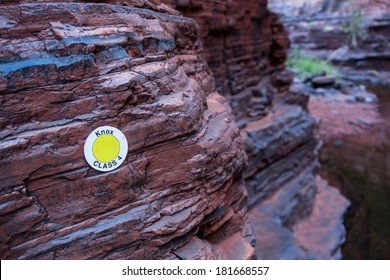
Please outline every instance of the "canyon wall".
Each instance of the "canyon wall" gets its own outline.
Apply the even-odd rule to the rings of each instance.
[[[387,14],[390,9],[390,3],[386,0],[313,0],[309,1],[305,0],[269,0],[269,8],[273,11],[281,14],[286,17],[297,16],[315,16],[323,14],[343,15],[347,15],[360,8],[364,14],[378,16]]]
[[[388,171],[390,155],[389,127],[390,105],[389,101],[390,71],[390,50],[388,40],[390,32],[390,1],[284,1],[270,0],[270,8],[284,13],[284,22],[291,41],[294,55],[311,56],[327,61],[337,66],[338,72],[337,86],[320,88],[312,90],[313,95],[310,100],[310,112],[321,120],[320,137],[324,143],[321,149],[322,174],[352,202],[345,217],[345,224],[347,231],[346,242],[342,249],[344,259],[390,259],[389,237],[390,233],[388,204],[390,175]],[[365,99],[358,96],[368,90],[378,97]]]
[[[289,46],[289,40],[283,26],[276,15],[267,10],[266,1],[237,1],[176,1],[173,6],[187,16],[195,19],[200,27],[200,33],[206,53],[206,57],[216,81],[217,89],[229,100],[242,134],[249,160],[249,166],[246,171],[246,177],[250,194],[250,205],[259,200],[255,195],[265,196],[266,192],[255,190],[263,180],[257,177],[263,168],[284,157],[301,144],[312,142],[311,151],[316,144],[313,135],[315,128],[315,122],[306,112],[308,96],[298,90],[289,91],[293,77],[292,73],[284,70],[284,63],[287,57],[287,50]]]
[[[317,157],[316,122],[307,112],[308,96],[298,88],[291,87],[293,75],[284,69],[289,41],[278,16],[267,10],[267,1],[109,0],[94,4],[67,0],[52,4],[39,0],[12,1],[0,8],[0,48],[1,134],[0,189],[1,214],[1,257],[29,259],[120,259],[211,259],[220,258],[239,259],[260,258],[266,259],[339,258],[344,235],[342,217],[348,203],[338,192],[316,176],[318,166]],[[110,125],[123,130],[129,143],[129,155],[121,167],[109,173],[100,173],[87,166],[82,151],[85,139],[92,130],[102,125]],[[250,208],[251,228],[247,211],[248,204]]]
[[[175,15],[130,7],[80,3],[35,3],[0,7],[1,27],[0,31],[1,149],[0,161],[1,241],[0,255],[2,259],[196,259],[252,258],[253,253],[252,243],[254,238],[246,214],[246,192],[241,176],[245,161],[240,134],[226,100],[216,92],[212,75],[203,58],[195,23],[190,19]],[[129,154],[123,165],[110,173],[101,173],[90,168],[83,158],[83,146],[89,132],[102,125],[110,125],[121,129],[129,142]]]
[[[390,52],[388,40],[388,35],[390,31],[390,1],[349,1],[339,2],[325,1],[309,2],[313,4],[318,3],[314,12],[308,8],[304,8],[298,13],[282,11],[293,9],[301,5],[294,1],[283,2],[279,9],[277,5],[280,1],[272,0],[270,4],[271,9],[284,14],[284,24],[288,32],[293,49],[299,50],[302,55],[317,57],[328,61],[338,66],[340,70],[340,74],[343,78],[360,82],[388,85],[390,81]],[[329,2],[337,6],[334,10],[324,9],[320,13],[319,4],[324,5]]]
[[[341,219],[348,203],[335,189],[331,188],[322,180],[316,177],[318,166],[317,157],[316,122],[307,112],[308,96],[299,88],[291,87],[293,76],[284,66],[289,46],[289,39],[285,30],[277,15],[267,10],[267,1],[189,1],[164,1],[177,9],[185,16],[195,19],[198,24],[208,63],[215,77],[217,88],[229,101],[241,131],[248,160],[248,166],[243,174],[248,192],[251,222],[254,226],[256,234],[256,257],[265,259],[340,258],[340,245],[343,241],[345,234]]]

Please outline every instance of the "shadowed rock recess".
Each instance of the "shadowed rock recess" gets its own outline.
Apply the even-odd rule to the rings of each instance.
[[[200,28],[200,32],[209,65],[214,74],[218,91],[229,99],[243,138],[245,151],[248,157],[248,166],[243,174],[248,192],[249,213],[256,235],[255,258],[264,259],[336,259],[341,257],[340,247],[346,237],[342,219],[349,202],[335,189],[330,187],[322,180],[315,175],[318,169],[317,155],[318,143],[315,137],[317,124],[307,112],[308,95],[292,85],[293,75],[285,69],[284,63],[286,59],[289,42],[287,35],[277,15],[267,10],[267,1],[263,0],[241,1],[237,0],[229,1],[181,1],[177,0],[170,3],[188,17],[195,18]]]
[[[315,176],[317,166],[317,142],[314,138],[315,122],[306,112],[307,97],[298,90],[290,89],[292,74],[283,70],[288,40],[276,15],[267,12],[266,1],[127,1],[123,0],[93,1],[58,1],[54,4],[39,0],[13,1],[6,0],[0,8],[0,105],[0,258],[5,259],[169,259],[338,258],[340,245],[344,238],[342,216],[348,203],[337,191]],[[126,135],[129,145],[129,154],[120,168],[107,173],[101,173],[90,168],[84,159],[83,150],[85,139],[92,130],[104,124],[119,128]],[[255,227],[250,226],[247,212],[248,202],[252,210],[249,214]]]

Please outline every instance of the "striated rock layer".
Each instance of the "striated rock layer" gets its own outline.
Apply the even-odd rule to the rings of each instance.
[[[218,90],[229,99],[238,123],[242,127],[251,121],[257,120],[269,112],[277,91],[274,85],[278,84],[280,89],[285,85],[284,89],[288,89],[292,75],[275,75],[275,69],[283,69],[286,58],[289,42],[282,25],[275,14],[270,13],[266,8],[267,1],[199,1],[178,1],[171,3],[176,8],[180,10],[184,15],[195,19],[200,27],[200,34],[205,49],[207,61],[215,77]]]
[[[316,124],[314,120],[307,112],[308,95],[297,88],[290,86],[294,76],[284,68],[290,41],[277,15],[267,10],[267,1],[199,1],[166,0],[186,16],[196,19],[200,29],[200,33],[206,52],[206,58],[215,77],[218,90],[229,100],[241,131],[248,160],[248,166],[245,171],[244,176],[249,196],[250,217],[256,233],[256,257],[264,259],[327,259],[340,258],[340,246],[344,242],[345,232],[342,222],[343,215],[349,204],[338,191],[326,185],[326,182],[315,178],[318,168],[317,155]],[[332,204],[326,203],[333,200]]]
[[[0,258],[6,259],[198,259],[251,258],[253,236],[246,212],[246,190],[242,180],[242,172],[245,160],[241,137],[226,99],[217,93],[211,73],[203,57],[194,21],[170,12],[171,8],[165,6],[154,8],[164,13],[139,8],[102,4],[72,3],[41,3],[42,1],[7,1],[7,5],[0,7],[0,105],[0,183]],[[129,145],[129,154],[123,165],[110,173],[101,173],[89,167],[83,157],[83,145],[89,133],[97,126],[110,125],[118,128],[126,135]]]
[[[0,161],[1,258],[116,259],[122,258],[175,259],[250,259],[256,250],[257,258],[338,258],[344,232],[341,219],[348,203],[341,195],[316,178],[317,160],[316,122],[306,111],[308,97],[297,88],[290,88],[293,77],[284,67],[289,41],[278,17],[267,10],[267,1],[109,0],[96,4],[78,3],[82,1],[49,4],[39,0],[13,0],[0,7],[0,96],[3,109],[0,116],[1,157]],[[113,172],[103,174],[89,168],[83,157],[83,144],[88,134],[100,125],[111,125],[123,131],[129,143],[129,154],[124,164]],[[258,240],[254,251],[254,233],[248,221],[247,203]],[[326,201],[333,201],[328,210]],[[244,170],[247,153],[248,167]],[[201,42],[205,50],[204,59]],[[173,9],[179,10],[186,18]]]
[[[385,15],[390,8],[390,3],[386,0],[309,0],[268,0],[270,9],[287,17],[296,16],[307,16],[309,15],[314,16],[327,14],[342,15],[348,14],[357,9],[361,9],[365,14],[376,15]]]

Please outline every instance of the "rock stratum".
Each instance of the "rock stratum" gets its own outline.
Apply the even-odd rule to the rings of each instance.
[[[0,101],[2,108],[0,115],[0,192],[1,234],[0,255],[2,259],[248,259],[253,258],[288,259],[305,258],[339,258],[344,235],[342,217],[348,203],[337,191],[315,176],[318,167],[317,158],[316,122],[307,112],[307,95],[298,89],[290,88],[293,76],[284,67],[289,40],[277,16],[266,9],[267,1],[88,1],[62,1],[58,3],[28,1],[6,1],[0,8]],[[129,155],[121,167],[109,173],[101,173],[90,168],[83,157],[83,145],[89,133],[103,124],[119,128],[126,136],[129,143]]]
[[[270,9],[287,17],[296,16],[307,16],[332,15],[343,15],[350,14],[354,10],[360,8],[365,14],[376,15],[376,16],[389,14],[387,13],[390,8],[390,3],[386,0],[309,0],[268,0]]]
[[[42,259],[53,259],[185,258],[232,258],[225,243],[237,246],[244,255],[238,257],[250,258],[254,251],[244,237],[250,237],[246,212],[246,191],[240,175],[245,162],[240,135],[226,100],[215,91],[213,78],[202,56],[195,23],[187,18],[135,8],[108,5],[71,3],[38,3],[1,7],[0,14],[5,25],[1,30],[1,78],[2,82],[1,103],[4,109],[1,113],[1,258]],[[110,173],[100,173],[89,168],[83,157],[83,144],[89,133],[99,125],[110,125],[121,129],[129,141],[129,156],[121,167]]]
[[[319,167],[317,160],[318,141],[316,137],[317,123],[307,112],[308,96],[300,87],[292,86],[293,76],[284,66],[290,42],[287,33],[277,15],[267,10],[267,1],[168,1],[167,2],[186,16],[195,19],[199,26],[207,61],[214,74],[218,91],[228,99],[232,108],[241,131],[245,152],[248,157],[248,165],[243,174],[248,193],[249,216],[256,233],[255,257],[261,259],[336,259],[341,257],[340,246],[344,242],[345,232],[342,222],[342,218],[349,203],[338,191],[328,186],[326,182],[315,176]]]

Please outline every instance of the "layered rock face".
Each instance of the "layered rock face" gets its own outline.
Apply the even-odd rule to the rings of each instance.
[[[302,54],[327,60],[339,66],[341,74],[347,79],[385,85],[390,84],[390,54],[388,40],[388,35],[390,31],[390,1],[341,1],[336,5],[335,1],[320,1],[314,6],[326,5],[335,5],[334,9],[323,9],[320,14],[318,8],[316,13],[304,7],[300,13],[291,12],[287,13],[283,12],[284,9],[293,9],[300,5],[298,2],[292,1],[283,2],[280,8],[277,7],[278,0],[274,0],[269,2],[272,9],[285,14],[284,20],[293,48],[298,48]]]
[[[294,16],[302,16],[324,14],[348,14],[358,7],[362,8],[366,14],[377,15],[385,15],[390,8],[390,3],[386,0],[309,0],[269,0],[269,5],[270,9],[287,17]]]
[[[290,88],[293,77],[291,73],[283,69],[289,45],[287,34],[277,16],[267,10],[267,1],[168,1],[167,2],[188,17],[194,18],[198,23],[208,62],[216,80],[217,88],[230,102],[243,138],[245,151],[248,156],[248,166],[244,174],[245,181],[249,196],[250,216],[256,232],[256,256],[263,259],[340,258],[340,246],[343,242],[345,233],[342,223],[342,218],[348,203],[337,191],[315,176],[318,168],[317,155],[318,142],[315,138],[316,122],[306,111],[308,96],[298,88]],[[333,200],[333,206],[326,203]]]
[[[341,219],[347,205],[346,199],[314,175],[318,167],[316,151],[318,144],[314,136],[316,124],[306,111],[308,97],[297,88],[290,88],[293,77],[284,67],[289,41],[277,16],[266,9],[267,1],[106,0],[94,5],[77,1],[49,4],[39,0],[13,1],[0,8],[1,25],[0,64],[1,116],[1,258],[59,258],[209,259],[226,258],[247,259],[253,256],[254,235],[246,211],[248,203],[252,209],[249,213],[257,234],[256,257],[268,259],[319,258],[339,258],[339,248],[345,235]],[[91,169],[84,160],[82,150],[85,139],[92,130],[102,125],[110,125],[123,130],[129,143],[129,156],[121,167],[109,173],[100,173]],[[248,166],[243,172],[246,159],[244,148],[248,158]]]
[[[258,120],[269,112],[275,95],[278,89],[287,91],[293,76],[283,73],[279,76],[275,75],[275,70],[283,68],[286,59],[289,42],[282,25],[277,16],[266,9],[267,1],[197,1],[170,1],[172,5],[186,16],[195,19],[199,25],[201,38],[205,49],[207,61],[215,76],[217,88],[222,94],[228,98],[235,114],[237,122],[241,127],[247,125],[249,121]]]
[[[0,7],[0,101],[2,108],[0,115],[0,184],[1,240],[0,255],[2,259],[196,259],[252,258],[253,253],[253,236],[246,212],[246,190],[242,180],[242,171],[245,161],[240,134],[227,101],[216,92],[213,77],[203,57],[194,20],[179,16],[167,6],[153,6],[155,11],[115,5],[82,3],[41,3],[42,1],[7,1],[7,5]],[[83,146],[88,135],[94,128],[108,124],[121,130],[128,140],[129,154],[123,165],[111,172],[101,173],[90,168],[84,159]],[[141,1],[133,1],[135,6],[143,7]]]

